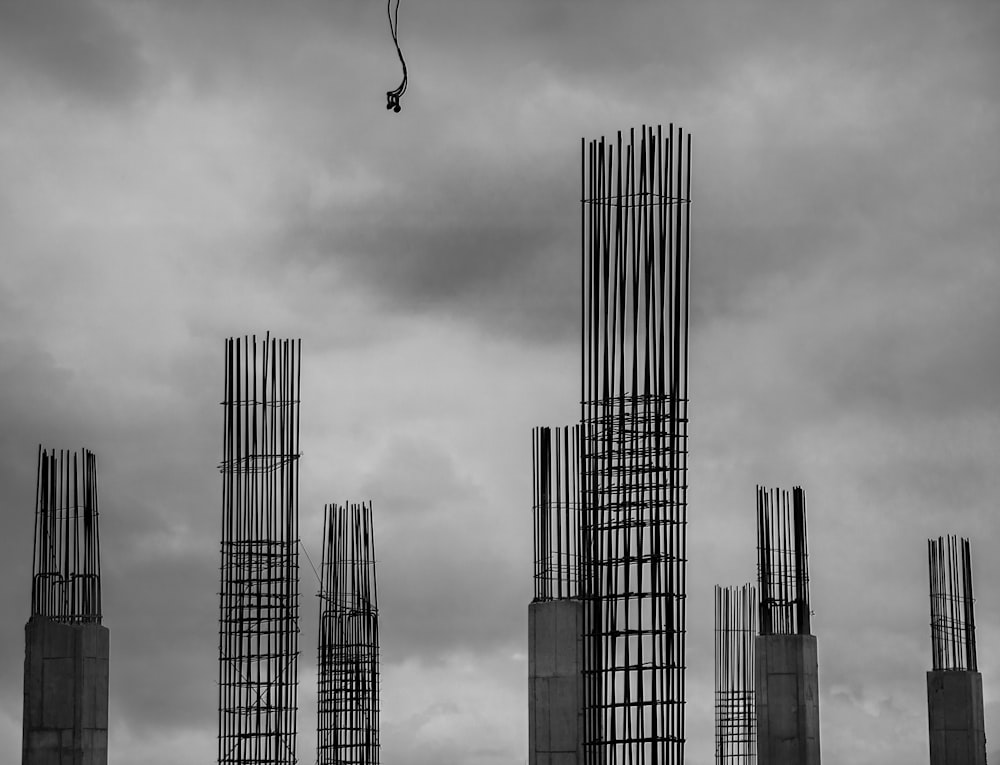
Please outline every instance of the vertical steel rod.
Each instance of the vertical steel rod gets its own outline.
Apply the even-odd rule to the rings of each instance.
[[[296,762],[296,733],[299,593],[298,576],[298,499],[300,340],[275,340],[268,335],[259,343],[256,337],[227,339],[224,357],[223,433],[221,542],[218,693],[219,705],[217,762],[237,765],[291,765]]]
[[[811,634],[805,493],[801,487],[794,487],[791,492],[757,486],[758,567],[760,635],[785,634]]]
[[[951,536],[928,540],[928,562],[929,566],[932,655],[933,670],[977,670],[973,587],[970,543],[968,539]]]
[[[687,440],[687,334],[689,283],[690,138],[672,125],[667,131],[645,127],[610,141],[603,139],[582,143],[582,364],[580,471],[579,594],[587,603],[584,622],[585,761],[591,765],[662,764],[684,762]]]
[[[740,587],[715,587],[715,682],[716,740],[715,759],[716,765],[753,765],[756,761],[756,724],[754,658],[754,639],[757,632],[758,602],[754,585],[747,584]]]
[[[378,615],[372,511],[371,504],[347,503],[343,505],[330,504],[325,507],[321,569],[318,685],[317,765],[376,765],[379,761],[379,668]]]
[[[102,618],[97,468],[95,455],[91,451],[45,450],[40,445],[38,450],[31,606],[31,615],[63,623],[101,623]]]

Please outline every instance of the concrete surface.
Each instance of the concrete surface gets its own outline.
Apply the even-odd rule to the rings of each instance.
[[[565,599],[530,603],[529,609],[529,765],[578,765],[582,763],[583,701],[583,642],[582,638],[583,602],[576,600]]]
[[[757,752],[759,765],[820,765],[820,736],[817,637],[810,635],[766,635],[755,638],[755,690],[757,725]]]
[[[987,765],[983,699],[982,676],[978,671],[939,670],[927,672],[930,764],[935,765]]]
[[[22,765],[107,765],[109,648],[109,630],[99,624],[64,624],[33,616],[26,625],[22,757]]]

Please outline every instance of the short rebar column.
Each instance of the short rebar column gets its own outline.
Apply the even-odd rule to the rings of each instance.
[[[971,551],[968,538],[949,537],[928,540],[932,658],[932,669],[927,675],[930,762],[934,765],[986,765],[986,749],[982,677],[977,668]]]
[[[806,527],[805,494],[799,486],[791,491],[770,490],[757,486],[758,566],[760,597],[760,635],[755,642],[755,702],[757,718],[757,752],[759,762],[769,765],[820,765],[820,726],[817,643],[810,631],[811,621]]]

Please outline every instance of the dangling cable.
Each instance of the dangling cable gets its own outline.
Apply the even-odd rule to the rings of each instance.
[[[387,0],[387,10],[389,21],[391,34],[401,63],[403,76],[400,84],[396,89],[387,92],[387,104],[386,108],[398,113],[401,109],[400,103],[400,99],[407,89],[407,69],[405,61],[398,42],[398,18],[399,0],[395,0],[395,11],[393,12],[392,4],[394,0]]]

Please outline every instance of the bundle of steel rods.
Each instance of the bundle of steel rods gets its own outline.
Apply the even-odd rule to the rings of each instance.
[[[344,504],[325,506],[321,573],[318,672],[318,718],[317,765],[376,765],[379,761],[379,671],[378,614],[371,504]]]
[[[296,762],[296,728],[299,588],[298,579],[298,493],[300,341],[270,339],[269,335],[261,342],[243,337],[225,341],[224,455],[220,468],[223,478],[220,585],[218,762],[245,765],[290,765]]]
[[[758,557],[758,572],[760,592],[760,634],[810,634],[811,626],[805,504],[805,493],[801,487],[794,487],[790,496],[788,490],[770,490],[757,486]]]
[[[715,761],[717,765],[740,763],[751,765],[756,762],[756,728],[754,662],[754,639],[757,633],[757,593],[754,585],[746,584],[739,587],[715,587],[715,724],[716,738]]]
[[[64,623],[101,623],[101,602],[100,553],[98,518],[98,493],[96,456],[88,450],[50,452],[39,447],[37,469],[35,530],[34,535],[31,614]]]
[[[688,330],[690,187],[690,137],[672,126],[666,131],[644,127],[614,141],[584,141],[581,151],[582,308],[581,561],[580,596],[586,600],[584,623],[585,762],[595,765],[684,761]]]
[[[934,670],[977,670],[973,587],[970,544],[968,539],[952,536],[928,540],[932,652]]]
[[[534,601],[573,598],[578,596],[580,531],[579,462],[579,427],[566,427],[560,428],[536,427],[532,434],[533,458],[534,572]]]

